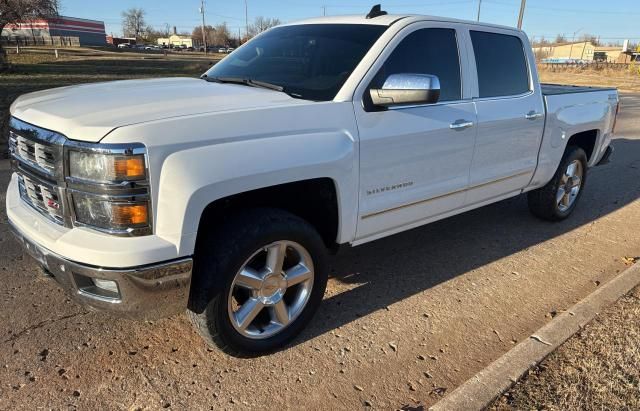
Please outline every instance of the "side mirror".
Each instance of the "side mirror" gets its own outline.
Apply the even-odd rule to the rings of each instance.
[[[370,94],[374,105],[385,107],[400,105],[425,104],[436,103],[440,95],[440,83],[438,77],[434,75],[422,74],[403,74],[393,74],[388,77],[381,89],[370,89]]]

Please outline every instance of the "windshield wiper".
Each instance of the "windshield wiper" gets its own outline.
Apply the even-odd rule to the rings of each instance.
[[[245,85],[255,87],[263,88],[277,91],[284,92],[284,87],[270,83],[262,81],[245,78],[237,77],[209,77],[205,75],[202,78],[207,81],[210,81],[220,83],[225,83]]]

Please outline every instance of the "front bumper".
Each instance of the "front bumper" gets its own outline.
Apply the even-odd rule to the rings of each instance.
[[[187,258],[156,264],[123,269],[114,269],[92,266],[71,261],[30,240],[14,225],[9,221],[14,234],[29,254],[38,261],[48,275],[52,276],[76,301],[94,309],[108,311],[124,317],[135,319],[154,319],[171,316],[185,311],[187,307],[192,267],[192,258]],[[97,286],[95,279],[108,281],[98,281],[97,284],[110,284],[114,287],[104,288]]]

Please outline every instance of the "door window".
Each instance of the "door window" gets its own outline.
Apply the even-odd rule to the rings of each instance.
[[[521,40],[515,36],[479,31],[470,31],[476,63],[479,89],[479,97],[496,97],[522,94],[530,90],[526,58]]]
[[[439,28],[430,28],[415,31],[402,40],[384,64],[372,82],[371,88],[381,88],[389,75],[401,73],[409,74],[426,74],[435,75],[439,78],[441,89],[439,101],[453,101],[461,99],[461,80],[459,56],[455,30]]]

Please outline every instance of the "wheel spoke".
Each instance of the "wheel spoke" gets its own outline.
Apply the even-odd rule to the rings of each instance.
[[[279,324],[283,325],[287,325],[290,320],[288,309],[284,301],[281,300],[277,303],[271,308],[272,312],[272,316]]]
[[[569,207],[570,203],[571,194],[569,193],[565,193],[564,197],[562,199],[562,205],[566,207]]]
[[[304,264],[300,263],[295,266],[291,268],[285,273],[285,277],[287,281],[287,286],[290,287],[297,284],[304,282],[312,278],[312,273]]]
[[[264,306],[260,301],[254,298],[249,298],[234,314],[235,320],[238,327],[242,329],[246,329],[260,312]]]
[[[576,172],[576,164],[577,163],[573,162],[567,167],[566,174],[570,177],[575,176]]]
[[[572,181],[572,188],[579,187],[581,183],[581,178],[579,176],[575,176]]]
[[[286,244],[282,243],[279,243],[268,247],[267,252],[266,268],[271,273],[279,273],[282,271],[285,255],[286,257]]]
[[[560,204],[562,201],[565,195],[565,191],[563,187],[559,188],[556,196],[556,200],[557,204]]]
[[[258,273],[254,270],[246,266],[237,276],[235,284],[242,287],[252,290],[256,290],[260,289],[262,283],[262,279]]]

